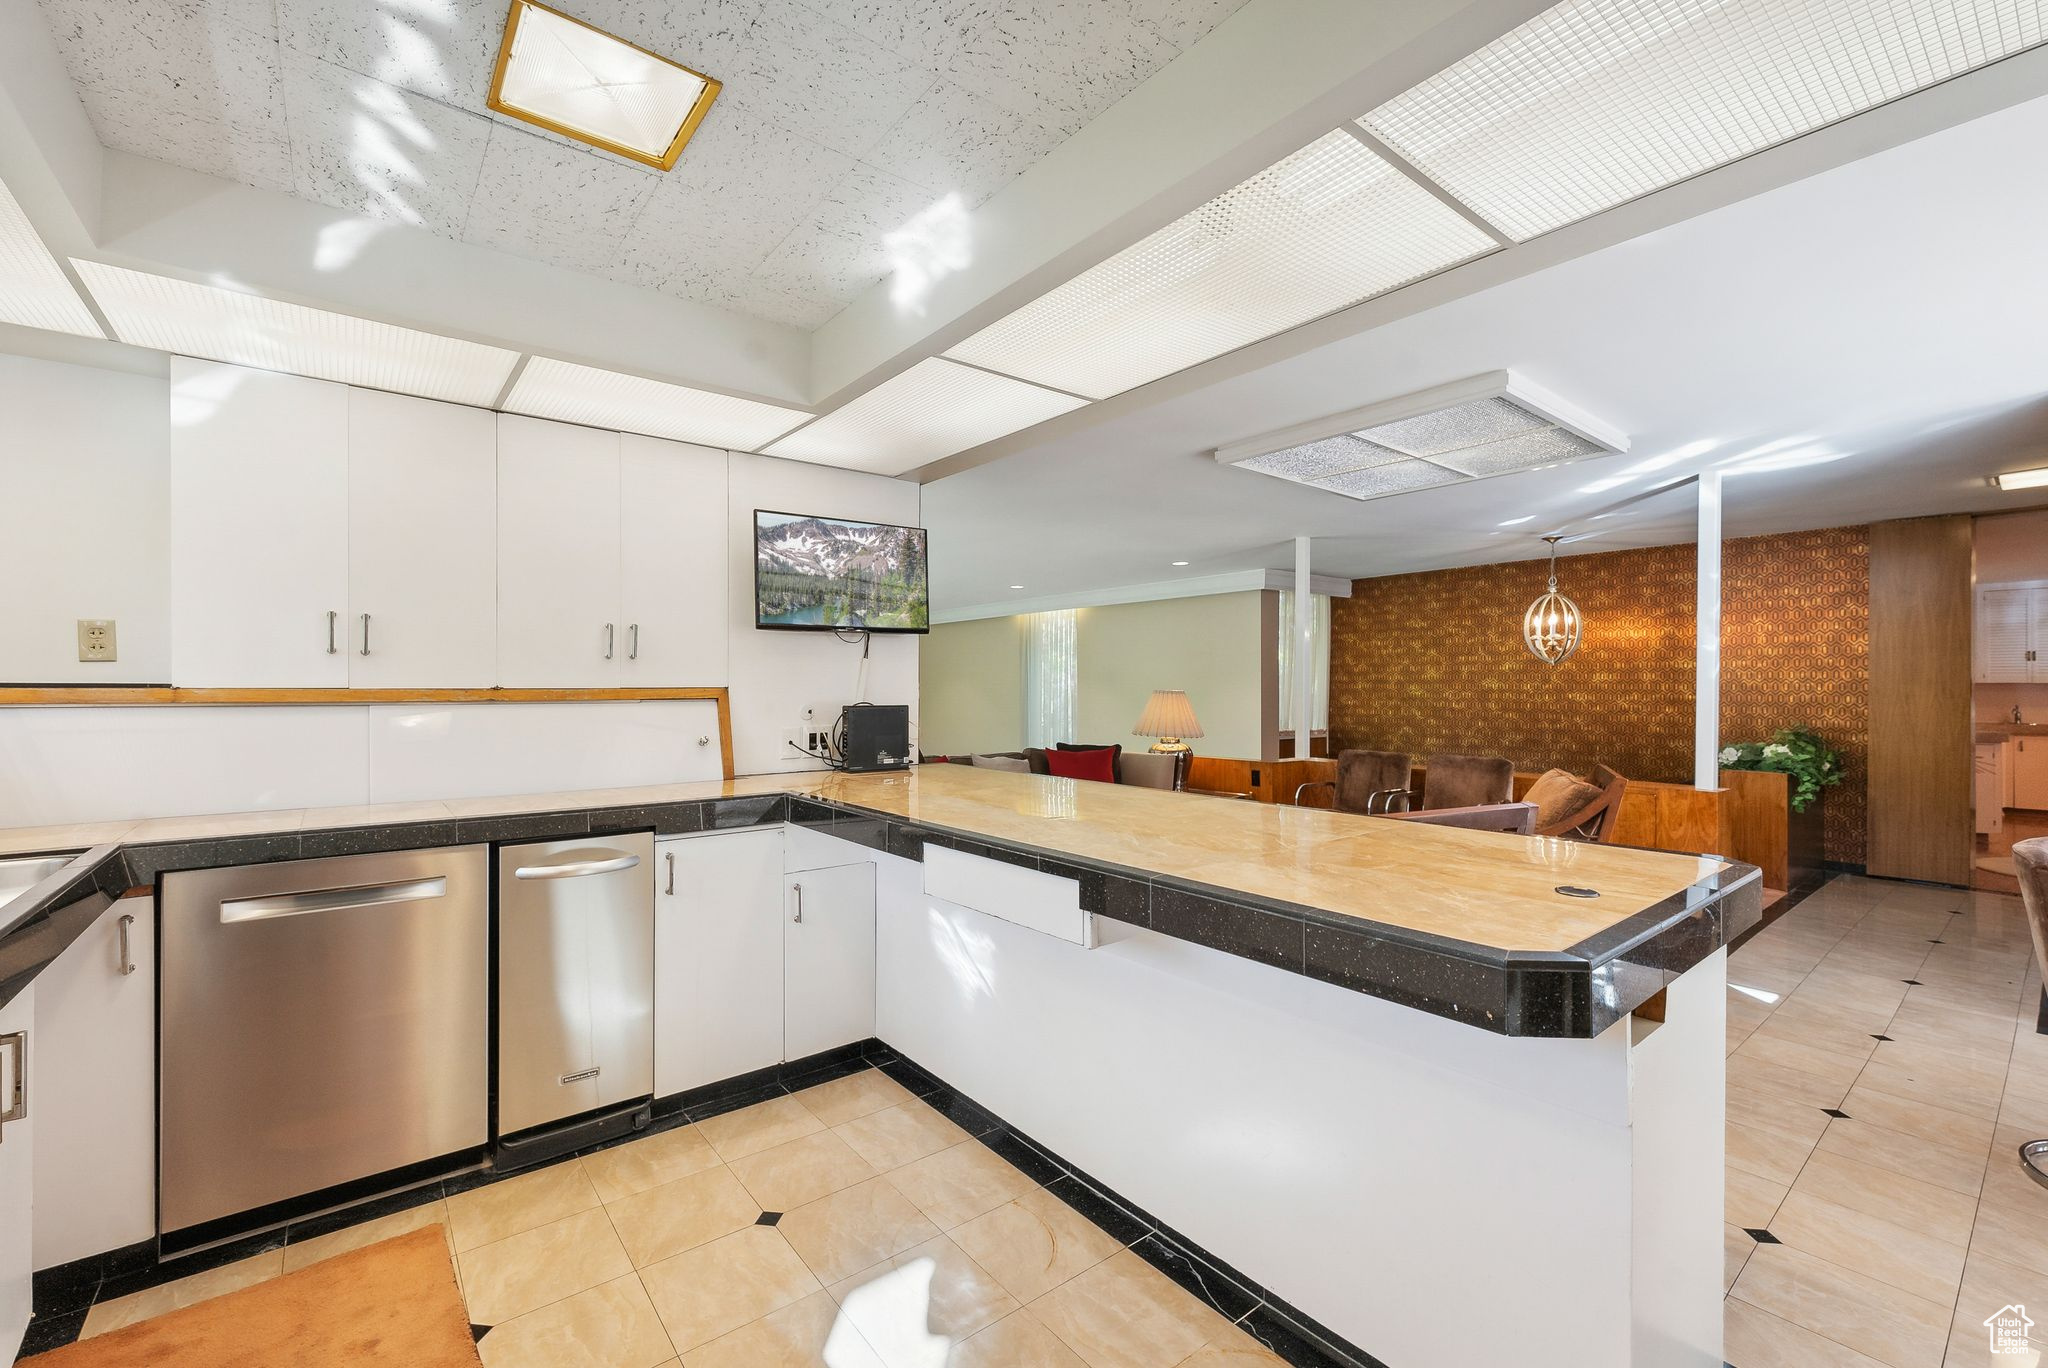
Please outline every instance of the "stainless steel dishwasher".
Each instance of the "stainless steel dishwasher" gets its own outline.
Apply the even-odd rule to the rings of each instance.
[[[500,1168],[517,1167],[647,1124],[653,1084],[653,836],[640,833],[505,846],[497,852],[497,965],[496,1162]]]
[[[488,852],[482,845],[167,873],[163,878],[160,972],[160,1215],[163,1234],[211,1238],[202,1228],[235,1216],[250,1226],[289,1216],[293,1199],[484,1147],[488,1142]]]

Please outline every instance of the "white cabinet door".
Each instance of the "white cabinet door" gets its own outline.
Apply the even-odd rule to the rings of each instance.
[[[0,1123],[0,1362],[13,1363],[31,1314],[34,1162],[33,1129],[40,1097],[30,1093],[28,1114],[20,1120]],[[17,1051],[6,1040],[17,1033],[23,1033],[30,1051],[36,1049],[34,985],[0,1009],[0,1113],[5,1113],[15,1085]],[[40,1085],[39,1058],[31,1054],[26,1061],[31,1085]]]
[[[2029,672],[2028,678],[2032,682],[2048,682],[2048,588],[2036,588],[2030,591],[2028,647],[2027,655]]]
[[[496,422],[489,411],[371,390],[352,389],[348,395],[348,681],[351,687],[489,687],[496,682]]]
[[[2033,810],[2048,810],[2048,735],[2014,738],[2012,755],[2013,773],[2012,786],[2014,807]]]
[[[784,878],[784,1057],[795,1060],[874,1035],[876,898],[875,867],[870,862],[795,873]]]
[[[155,899],[142,895],[117,901],[38,978],[35,1019],[38,1156],[34,1178],[34,1264],[39,1270],[145,1241],[155,1234]]]
[[[2034,591],[2027,589],[1986,588],[1978,591],[1975,627],[1975,681],[1980,682],[2023,682],[2029,678],[2030,623],[2034,606]]]
[[[173,357],[171,361],[171,503],[172,683],[182,686],[345,687],[348,681],[347,635],[348,389],[329,382]]]
[[[656,845],[655,1008],[655,1093],[663,1097],[779,1063],[783,1056],[783,945],[780,912],[782,832],[776,828],[659,840]]]
[[[621,435],[622,631],[626,634],[620,683],[645,687],[708,686],[727,684],[727,454],[721,451],[631,434]]]
[[[516,416],[498,415],[497,557],[498,597],[498,683],[508,687],[608,687],[617,684],[625,646],[619,620],[620,592],[619,523],[619,434]]]

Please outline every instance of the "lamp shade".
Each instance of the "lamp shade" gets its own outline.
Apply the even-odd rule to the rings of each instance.
[[[1204,734],[1184,690],[1154,690],[1133,730],[1134,735],[1160,737],[1201,738]]]

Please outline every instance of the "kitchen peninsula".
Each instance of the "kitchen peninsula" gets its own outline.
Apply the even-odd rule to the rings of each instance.
[[[1725,944],[1759,916],[1756,871],[1706,858],[1490,834],[937,764],[903,775],[770,775],[682,785],[350,809],[191,817],[0,833],[0,854],[90,848],[1,912],[0,1010],[120,897],[176,870],[439,846],[651,831],[659,842],[782,827],[785,871],[873,865],[871,1020],[875,1036],[1336,1334],[1391,1365],[1492,1361],[1584,1365],[1719,1363]]]

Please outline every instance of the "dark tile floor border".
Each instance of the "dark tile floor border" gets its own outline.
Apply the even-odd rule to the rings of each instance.
[[[1387,1368],[1382,1361],[1351,1344],[882,1041],[872,1038],[654,1101],[654,1122],[645,1129],[551,1159],[550,1164],[593,1154],[876,1067],[1060,1198],[1115,1239],[1295,1368]],[[25,1360],[76,1341],[93,1305],[534,1171],[529,1167],[499,1175],[486,1168],[472,1168],[160,1261],[153,1241],[41,1272],[35,1278],[35,1310],[19,1357]]]

